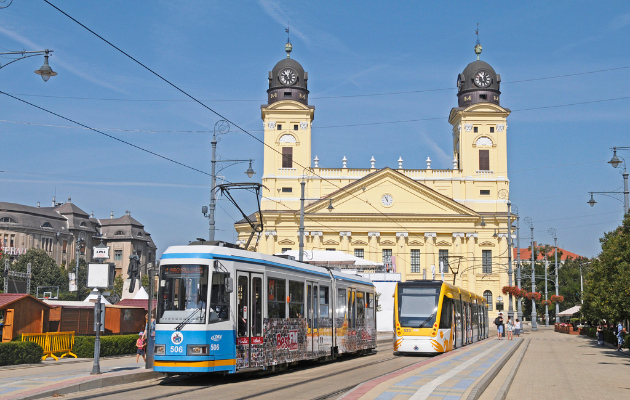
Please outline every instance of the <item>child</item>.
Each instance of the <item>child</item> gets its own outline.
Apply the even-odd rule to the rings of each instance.
[[[515,321],[514,330],[515,328],[515,333],[517,337],[520,337],[521,329],[521,321],[517,318]]]
[[[138,338],[136,343],[137,351],[136,363],[138,362],[139,358],[139,356],[142,356],[144,362],[146,362],[145,351],[145,343],[144,332],[139,332],[139,338]]]
[[[508,317],[507,328],[507,340],[513,340],[513,336],[512,331],[513,333],[514,327],[513,322],[511,316],[509,319]]]

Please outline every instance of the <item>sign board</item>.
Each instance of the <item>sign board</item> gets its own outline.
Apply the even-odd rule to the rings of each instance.
[[[75,273],[71,272],[68,274],[69,280],[69,291],[72,292],[76,292],[77,290],[77,286],[75,277]]]
[[[90,263],[88,266],[88,280],[87,285],[89,288],[102,289],[107,289],[113,286],[113,282],[115,273],[115,268],[114,264],[110,263],[98,264],[100,263]]]
[[[105,246],[102,247],[98,246],[94,246],[93,249],[92,258],[95,259],[108,259],[110,258],[109,253],[109,247]]]

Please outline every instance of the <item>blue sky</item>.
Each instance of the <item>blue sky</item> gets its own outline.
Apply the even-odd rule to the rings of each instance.
[[[630,117],[628,93],[630,78],[630,4],[622,1],[594,2],[581,1],[533,2],[367,2],[211,1],[95,2],[50,0],[60,8],[194,96],[261,138],[260,105],[266,103],[267,73],[284,55],[286,20],[290,20],[293,56],[309,73],[310,103],[316,107],[313,129],[313,153],[324,167],[340,167],[346,155],[349,167],[366,168],[374,155],[377,167],[394,166],[401,156],[406,168],[425,168],[427,156],[433,160],[432,168],[451,168],[451,128],[447,120],[451,108],[457,105],[455,86],[457,74],[474,59],[475,25],[479,23],[483,57],[502,77],[502,105],[513,110],[508,120],[509,172],[511,199],[523,217],[532,217],[538,242],[553,243],[547,229],[556,228],[559,246],[588,257],[599,254],[599,238],[622,220],[623,203],[601,195],[595,208],[587,205],[589,191],[622,191],[622,175],[606,163],[612,156],[611,146],[630,146],[627,127]],[[41,56],[19,61],[0,70],[1,90],[119,138],[209,173],[211,131],[218,117],[185,97],[41,0],[14,0],[0,15],[0,51],[54,49],[50,64],[59,75],[45,83],[32,72],[43,64]],[[98,218],[123,215],[126,209],[151,232],[161,253],[166,247],[207,236],[207,222],[200,209],[209,199],[210,177],[178,166],[4,96],[0,94],[0,200],[31,205],[49,205],[55,192],[58,200],[68,199]],[[217,151],[224,159],[252,158],[260,180],[263,147],[244,133],[233,132],[223,136]],[[234,240],[233,221],[241,217],[236,209],[222,199],[217,214],[220,239]],[[229,181],[247,181],[244,165],[233,166],[220,173]],[[409,91],[416,93],[374,96],[339,97]],[[608,71],[541,80],[535,79],[602,70]],[[255,209],[252,199],[240,198],[251,210]],[[618,153],[630,159],[630,152]]]

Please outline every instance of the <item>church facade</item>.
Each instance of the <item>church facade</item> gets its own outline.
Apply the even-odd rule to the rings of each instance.
[[[299,249],[301,182],[305,188],[304,250],[339,250],[372,261],[382,262],[401,274],[402,281],[416,279],[442,279],[487,297],[494,316],[502,296],[504,309],[508,310],[507,299],[500,289],[508,284],[508,219],[509,180],[507,174],[507,120],[510,110],[500,105],[500,77],[490,65],[479,60],[480,46],[475,49],[478,56],[457,76],[458,104],[449,112],[448,119],[452,127],[453,169],[431,169],[429,159],[426,169],[404,169],[402,157],[393,167],[376,168],[373,158],[368,169],[347,168],[344,156],[342,169],[321,166],[311,150],[311,128],[316,108],[308,102],[308,74],[298,62],[290,58],[291,47],[287,47],[287,58],[278,62],[270,72],[267,104],[260,107],[264,127],[264,152],[263,195],[261,206],[264,229],[250,244],[250,249],[269,254]],[[240,243],[246,243],[252,229],[246,220],[235,223]]]

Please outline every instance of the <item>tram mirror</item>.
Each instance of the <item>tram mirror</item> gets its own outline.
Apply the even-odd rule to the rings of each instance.
[[[225,280],[226,292],[228,293],[232,293],[233,291],[233,279],[230,277],[226,277]]]

